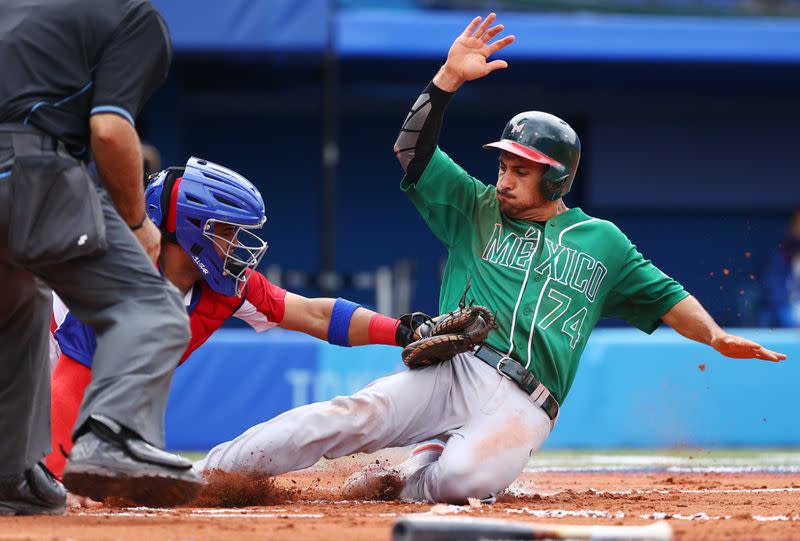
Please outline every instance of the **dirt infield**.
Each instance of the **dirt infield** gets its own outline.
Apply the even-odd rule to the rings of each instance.
[[[800,475],[767,473],[649,473],[611,472],[595,473],[551,472],[525,473],[495,505],[450,506],[391,502],[341,502],[341,487],[345,477],[365,463],[357,460],[340,460],[300,473],[246,482],[241,478],[216,477],[202,499],[193,507],[169,510],[105,506],[95,509],[72,509],[66,517],[34,517],[0,518],[0,541],[37,539],[58,540],[76,539],[157,541],[168,540],[314,540],[345,539],[349,541],[390,539],[390,528],[397,515],[416,513],[502,518],[510,520],[604,525],[645,524],[662,518],[670,521],[678,539],[800,539]]]

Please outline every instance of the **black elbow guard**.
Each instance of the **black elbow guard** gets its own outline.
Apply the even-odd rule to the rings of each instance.
[[[436,148],[445,110],[453,94],[440,89],[431,82],[417,99],[406,118],[394,147],[395,153],[408,177],[413,181],[417,180],[421,175]]]

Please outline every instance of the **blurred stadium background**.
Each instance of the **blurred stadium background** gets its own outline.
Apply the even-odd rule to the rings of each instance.
[[[452,40],[472,16],[492,10],[518,39],[505,56],[511,68],[464,87],[449,108],[440,145],[472,174],[489,182],[495,177],[496,155],[479,147],[497,137],[510,116],[527,108],[546,110],[567,119],[582,137],[584,153],[576,184],[566,203],[617,223],[646,255],[698,297],[722,325],[753,328],[741,332],[791,355],[782,365],[725,360],[664,330],[649,338],[632,329],[600,329],[594,333],[558,427],[548,443],[551,448],[648,447],[800,447],[796,382],[800,380],[798,330],[774,329],[764,305],[762,278],[765,264],[783,240],[790,212],[800,204],[800,157],[797,133],[800,116],[800,0],[235,0],[153,0],[168,20],[176,54],[170,77],[137,122],[143,140],[159,148],[164,165],[180,164],[193,154],[230,166],[254,181],[265,197],[268,220],[261,235],[271,244],[261,269],[283,286],[304,295],[341,295],[395,315],[410,309],[437,312],[439,274],[445,253],[398,187],[402,175],[392,153],[393,142],[410,105],[441,64]],[[228,329],[199,350],[176,377],[167,426],[168,444],[176,449],[204,449],[294,405],[354,391],[372,379],[398,369],[398,352],[391,348],[340,349],[278,330],[259,335],[243,329]]]

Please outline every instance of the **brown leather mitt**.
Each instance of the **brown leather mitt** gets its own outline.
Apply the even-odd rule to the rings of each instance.
[[[472,350],[483,343],[492,329],[496,328],[495,317],[487,308],[479,305],[474,305],[460,308],[451,313],[440,316],[431,320],[429,324],[420,326],[418,331],[423,337],[407,345],[402,352],[402,358],[405,364],[411,369],[423,368],[450,359],[456,354]]]

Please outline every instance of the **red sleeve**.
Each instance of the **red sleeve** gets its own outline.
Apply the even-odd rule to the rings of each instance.
[[[285,303],[286,291],[268,281],[266,277],[254,270],[249,276],[244,297],[241,305],[233,315],[250,324],[257,331],[265,330],[279,324],[283,319],[285,311]]]

